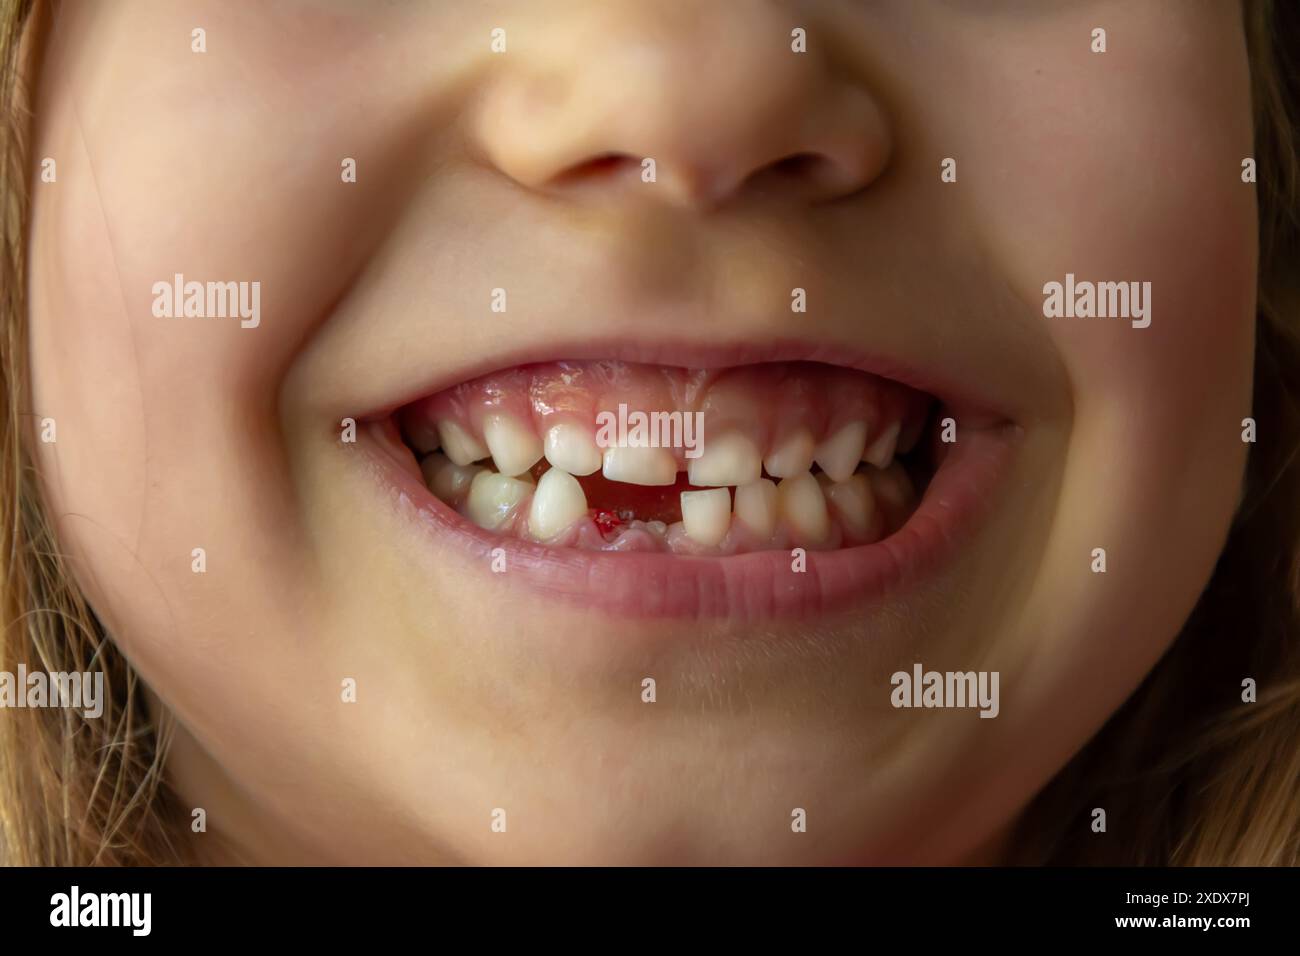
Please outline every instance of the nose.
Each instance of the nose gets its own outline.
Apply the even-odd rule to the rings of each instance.
[[[868,85],[832,59],[831,37],[803,25],[777,0],[647,2],[643,0],[604,0],[581,5],[582,13],[555,15],[552,27],[487,64],[495,72],[475,106],[474,123],[479,148],[501,172],[530,190],[572,198],[636,190],[668,204],[700,210],[716,209],[752,195],[810,204],[837,200],[860,192],[882,173],[890,154],[890,135],[884,111]]]

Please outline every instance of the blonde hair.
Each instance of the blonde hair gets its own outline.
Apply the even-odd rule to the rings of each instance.
[[[1252,447],[1243,502],[1218,568],[1185,630],[1132,699],[1032,803],[1013,842],[1016,863],[1300,864],[1300,465],[1300,269],[1300,163],[1298,159],[1300,10],[1272,0],[1247,0],[1244,10],[1253,81],[1261,248],[1254,413],[1263,438]],[[0,102],[5,110],[0,156],[0,200],[3,204],[3,258],[0,262],[0,529],[0,672],[24,663],[48,671],[104,671],[107,702],[101,719],[87,721],[73,708],[0,709],[0,861],[12,865],[156,864],[187,861],[184,816],[161,778],[169,727],[149,716],[137,676],[106,635],[75,583],[41,502],[30,444],[34,439],[27,375],[26,266],[29,100],[21,78],[38,74],[42,12],[33,0],[0,0]],[[1101,840],[1086,825],[1093,806],[1107,808],[1111,835]],[[1241,703],[1237,675],[1258,680],[1258,703]]]

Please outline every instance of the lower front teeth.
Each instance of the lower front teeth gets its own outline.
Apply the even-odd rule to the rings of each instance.
[[[767,479],[760,479],[741,486],[736,489],[734,511],[736,520],[760,541],[770,539],[776,531],[778,512],[778,496],[776,483]]]
[[[782,480],[777,488],[779,508],[796,544],[816,544],[821,542],[829,535],[830,523],[824,495],[818,482],[811,473],[806,473]]]
[[[730,527],[731,519],[731,499],[729,489],[724,487],[705,490],[681,492],[680,503],[684,531],[695,542],[707,547],[715,547],[723,541]]]
[[[510,518],[517,507],[534,488],[531,483],[515,478],[493,472],[483,471],[473,478],[466,504],[467,516],[483,529],[494,530],[502,525]]]
[[[545,541],[554,538],[587,514],[588,508],[586,497],[580,484],[573,476],[557,468],[552,468],[544,473],[538,481],[529,512],[528,525],[529,534],[538,541]]]

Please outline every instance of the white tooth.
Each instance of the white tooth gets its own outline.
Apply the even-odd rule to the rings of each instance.
[[[870,531],[875,512],[875,504],[868,480],[864,475],[858,474],[843,482],[829,482],[821,486],[830,507],[840,521],[842,526],[856,537],[861,538]]]
[[[543,454],[543,443],[531,427],[531,423],[526,423],[509,414],[495,413],[486,418],[484,424],[484,436],[498,472],[503,475],[516,476],[527,471],[540,460]]]
[[[816,543],[825,539],[829,532],[830,527],[825,498],[817,480],[808,472],[785,479],[778,484],[778,497],[781,515],[794,534],[797,541],[807,543]]]
[[[888,466],[892,462],[901,428],[901,422],[895,421],[878,436],[866,449],[862,455],[862,460],[882,469]]]
[[[604,449],[602,471],[605,478],[614,481],[647,486],[671,485],[676,483],[677,465],[675,458],[667,449],[652,447],[616,447]]]
[[[789,434],[783,438],[764,460],[764,467],[768,474],[775,478],[787,478],[809,471],[813,463],[814,443],[813,436],[809,431],[801,429]]]
[[[538,541],[550,540],[565,530],[576,521],[587,514],[587,502],[582,487],[576,479],[565,471],[553,467],[545,472],[538,481],[530,508],[528,523],[529,533]]]
[[[700,457],[688,461],[688,479],[690,484],[698,486],[739,486],[756,480],[761,476],[762,462],[758,449],[751,439],[744,435],[732,432],[705,441]]]
[[[768,479],[760,479],[736,488],[734,508],[735,518],[761,539],[770,539],[774,533],[777,519],[777,485]]]
[[[472,435],[454,421],[448,419],[439,422],[437,426],[442,449],[449,459],[458,465],[465,466],[489,457],[489,450]]]
[[[587,428],[575,423],[559,423],[548,429],[545,440],[545,456],[551,465],[573,475],[590,475],[602,467],[602,456],[593,436]]]
[[[492,530],[500,526],[510,517],[512,512],[527,495],[533,491],[533,486],[526,482],[486,470],[476,475],[472,482],[466,506],[468,517],[482,528]]]
[[[449,504],[456,505],[460,503],[468,492],[474,477],[485,468],[475,465],[459,466],[440,453],[433,453],[422,459],[420,466],[427,486],[439,499]]]
[[[867,425],[865,421],[859,420],[846,423],[819,445],[814,453],[814,459],[824,472],[834,481],[844,481],[853,474],[862,456],[867,434]]]
[[[699,544],[711,547],[720,544],[730,527],[731,500],[729,491],[725,486],[707,490],[681,492],[680,499],[683,526],[687,536]]]

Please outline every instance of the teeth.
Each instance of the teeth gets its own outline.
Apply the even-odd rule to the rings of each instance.
[[[892,462],[901,428],[901,422],[895,421],[872,442],[862,455],[862,459],[878,468],[885,468]]]
[[[494,530],[504,523],[519,504],[533,490],[533,486],[527,482],[486,470],[476,475],[471,485],[466,506],[468,517],[481,528]]]
[[[590,475],[602,467],[602,454],[589,431],[580,425],[571,423],[561,423],[553,426],[547,431],[545,441],[545,456],[551,465],[572,475]]]
[[[872,491],[881,504],[898,514],[910,508],[915,499],[915,491],[911,480],[900,463],[896,462],[884,470],[869,470],[867,475]]]
[[[747,436],[737,433],[727,433],[708,441],[700,457],[690,461],[688,467],[688,479],[690,484],[698,486],[739,486],[756,480],[761,476],[762,463],[758,449]]]
[[[764,467],[768,474],[775,478],[789,478],[809,471],[812,465],[814,450],[814,438],[808,430],[797,430],[784,437],[780,442],[768,455],[764,461]]]
[[[543,454],[542,442],[530,426],[511,415],[497,413],[487,417],[484,424],[484,436],[498,472],[507,476],[517,476],[527,471],[540,460]]]
[[[858,474],[843,482],[825,482],[822,488],[830,508],[839,520],[842,526],[856,538],[866,537],[870,533],[875,513],[875,502],[867,479],[864,475]]]
[[[530,509],[528,521],[529,533],[537,540],[542,541],[554,538],[587,513],[588,507],[582,487],[574,477],[563,470],[553,467],[545,472],[538,481]]]
[[[712,547],[720,544],[729,529],[731,506],[730,492],[726,487],[705,490],[681,492],[680,499],[683,526],[687,536],[699,544]]]
[[[819,543],[829,534],[830,525],[825,498],[817,480],[809,472],[783,479],[777,487],[780,511],[785,522],[790,528],[797,540],[806,543]]]
[[[814,457],[816,462],[833,481],[844,481],[853,474],[862,456],[867,434],[866,422],[861,420],[846,423],[827,439],[816,449]]]
[[[603,457],[603,475],[608,480],[640,485],[653,486],[671,485],[676,483],[677,463],[672,453],[663,448],[647,447],[619,447],[605,449]]]
[[[474,477],[485,469],[478,465],[459,466],[440,453],[433,453],[424,457],[419,464],[427,487],[441,500],[449,504],[458,505],[468,492]]]
[[[737,487],[735,495],[734,512],[736,520],[744,525],[760,539],[770,539],[775,533],[778,509],[778,495],[776,483],[766,479],[761,479]]]
[[[457,465],[464,466],[489,457],[489,450],[472,435],[453,420],[445,420],[438,423],[437,428],[442,448],[447,457]]]

